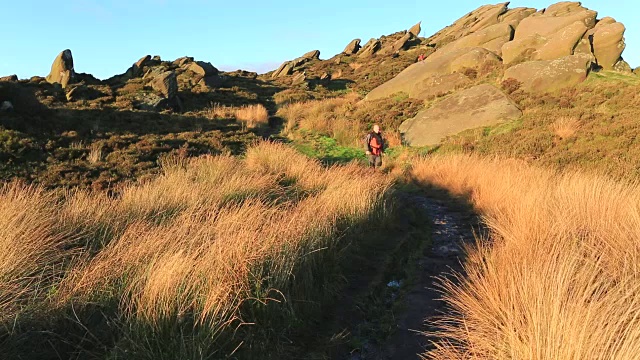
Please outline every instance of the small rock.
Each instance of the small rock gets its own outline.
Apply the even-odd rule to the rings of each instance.
[[[152,60],[155,61],[162,61],[160,56],[158,55],[154,55],[156,56],[153,56]]]
[[[7,101],[3,101],[0,106],[0,111],[11,111],[13,110],[13,106],[11,102]]]

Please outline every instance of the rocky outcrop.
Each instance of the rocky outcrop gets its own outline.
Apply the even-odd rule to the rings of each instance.
[[[366,43],[358,53],[358,57],[361,58],[369,58],[373,56],[379,49],[380,51],[381,44],[380,40],[372,38]]]
[[[320,51],[318,50],[313,50],[305,54],[301,57],[309,60],[318,59],[319,59],[320,55]]]
[[[441,47],[449,43],[466,36],[474,32],[499,23],[502,15],[506,14],[508,10],[507,5],[510,3],[506,2],[495,5],[485,5],[469,13],[452,24],[429,38],[428,42],[438,47]]]
[[[424,96],[426,90],[434,80],[427,80],[432,77],[451,74],[455,72],[461,72],[468,68],[477,68],[488,62],[499,62],[500,60],[496,54],[484,48],[465,48],[448,52],[438,57],[429,56],[426,60],[411,65],[394,78],[374,89],[367,95],[366,99],[372,100],[386,97],[398,92],[404,92],[408,94],[412,97]]]
[[[277,78],[289,75],[292,73],[293,67],[292,62],[288,61],[284,63],[272,73],[271,77],[273,78]]]
[[[625,26],[621,23],[609,18],[608,23],[596,27],[592,38],[594,55],[596,56],[598,65],[607,70],[612,70],[616,64],[620,61],[622,53],[626,46],[624,40]]]
[[[411,32],[407,32],[406,34],[402,36],[402,37],[380,51],[382,53],[387,54],[391,54],[396,53],[406,48],[408,43],[414,38],[414,36]]]
[[[214,76],[212,75],[217,75],[219,71],[212,64],[208,62],[200,61],[191,62],[187,69],[192,72],[203,77]]]
[[[151,83],[152,88],[156,91],[160,93],[167,99],[172,99],[176,97],[178,92],[178,85],[176,75],[174,71],[165,71],[154,78]]]
[[[185,57],[181,57],[173,61],[173,64],[179,67],[182,67],[194,61],[194,59],[193,57],[183,56]]]
[[[12,75],[8,76],[0,77],[0,82],[17,82],[18,80],[18,79],[17,75]]]
[[[411,27],[408,32],[414,36],[414,37],[418,37],[421,31],[421,22],[418,22],[418,23]]]
[[[502,122],[515,120],[522,116],[521,110],[503,93],[492,85],[482,84],[449,96],[431,107],[418,113],[415,117],[401,124],[400,129],[404,142],[412,146],[426,146],[439,144],[444,137],[469,129],[492,125]]]
[[[583,7],[577,2],[563,2],[551,6],[543,11],[531,15],[521,20],[515,33],[513,41],[504,44],[502,48],[502,55],[505,65],[510,65],[532,60],[551,60],[560,58],[577,53],[590,53],[590,43],[582,40],[587,36],[587,31],[596,25],[596,12]]]
[[[528,91],[539,92],[547,92],[570,86],[575,85],[585,80],[592,66],[592,63],[595,59],[590,54],[577,54],[568,56],[554,60],[549,60],[531,61],[516,65],[510,68],[505,71],[504,79],[515,79],[521,83],[521,88]]]
[[[458,49],[474,47],[483,47],[499,55],[501,54],[502,46],[513,38],[514,32],[514,28],[509,23],[501,23],[492,25],[461,38],[448,44],[437,51],[433,56],[439,56],[448,52]]]
[[[357,53],[360,49],[361,47],[360,45],[361,39],[354,39],[346,46],[342,53],[345,54],[353,54]]]
[[[138,77],[143,75],[143,68],[148,65],[151,61],[151,55],[146,55],[140,59],[135,63],[133,65],[131,69],[131,73],[132,77]]]
[[[638,67],[634,69],[633,72],[634,74],[639,75],[640,75],[640,67]]]
[[[304,83],[306,80],[306,76],[304,72],[299,72],[293,75],[295,76],[292,77],[292,81],[291,85],[296,85]]]
[[[72,54],[70,50],[66,49],[59,54],[55,59],[51,67],[51,70],[49,74],[46,78],[47,82],[52,83],[57,83],[61,84],[62,88],[66,88],[70,84],[74,82],[75,74]]]

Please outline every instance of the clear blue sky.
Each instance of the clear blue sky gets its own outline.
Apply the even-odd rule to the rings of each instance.
[[[407,29],[418,21],[423,21],[422,37],[430,35],[486,2],[478,0],[461,0],[436,2],[420,0],[397,1],[383,0],[264,1],[252,0],[209,1],[203,0],[75,0],[53,1],[20,0],[3,3],[0,31],[4,36],[0,58],[0,76],[16,74],[21,78],[47,74],[56,55],[66,48],[72,49],[76,71],[92,73],[99,78],[106,78],[125,71],[132,63],[146,54],[159,55],[167,61],[186,55],[210,62],[222,70],[244,69],[263,72],[273,69],[282,62],[314,49],[321,50],[321,58],[328,58],[339,52],[354,38],[368,39]],[[599,18],[610,15],[627,26],[626,38],[627,48],[623,56],[633,67],[640,66],[640,4],[635,0],[583,1],[583,5],[599,12]],[[510,7],[528,6],[540,9],[550,5],[551,1],[520,0],[512,1]]]

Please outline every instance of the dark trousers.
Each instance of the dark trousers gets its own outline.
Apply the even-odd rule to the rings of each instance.
[[[377,155],[371,154],[369,156],[369,164],[370,166],[375,168],[377,167],[381,167],[382,163],[382,159],[381,155]]]

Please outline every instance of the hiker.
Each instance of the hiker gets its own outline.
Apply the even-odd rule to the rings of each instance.
[[[426,57],[425,54],[420,54],[418,57],[417,62],[421,62],[421,61],[425,60]]]
[[[366,154],[369,159],[369,165],[375,169],[381,167],[382,163],[382,155],[384,151],[385,147],[384,141],[379,125],[373,125],[373,131],[368,134],[365,139],[365,148]]]

